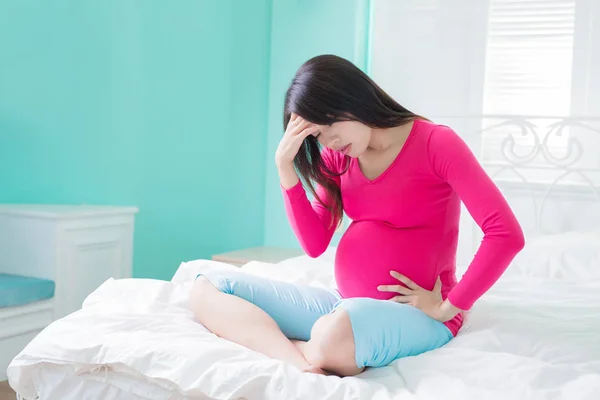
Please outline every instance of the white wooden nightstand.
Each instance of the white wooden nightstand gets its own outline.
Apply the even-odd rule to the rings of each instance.
[[[239,267],[251,261],[257,261],[269,263],[276,263],[286,259],[303,255],[303,251],[299,249],[295,249],[272,247],[267,246],[263,247],[257,247],[238,250],[219,254],[213,255],[212,260],[227,263]]]
[[[80,309],[86,297],[109,278],[128,278],[132,276],[134,218],[138,211],[137,207],[68,205],[0,204],[0,274],[4,274],[4,282],[23,282],[22,278],[36,278],[54,282],[55,292],[47,291],[48,285],[44,286],[44,298],[29,297],[26,302],[0,308],[0,381],[6,379],[5,372],[11,360],[43,329],[53,321]],[[37,286],[25,286],[14,293],[32,294]]]

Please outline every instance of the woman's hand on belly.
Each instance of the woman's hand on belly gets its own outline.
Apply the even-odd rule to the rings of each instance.
[[[432,291],[429,291],[421,287],[405,276],[395,271],[390,271],[390,275],[405,285],[382,285],[378,286],[378,290],[382,292],[392,292],[400,294],[389,300],[405,304],[409,304],[419,309],[430,317],[441,322],[445,322],[451,319],[463,310],[461,310],[451,304],[448,300],[444,301],[442,298],[441,289],[442,285],[439,277],[437,278],[436,283]]]

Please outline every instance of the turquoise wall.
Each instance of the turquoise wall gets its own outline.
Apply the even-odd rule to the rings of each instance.
[[[140,208],[135,227],[134,276],[169,279],[181,261],[208,257],[217,252],[264,243],[265,166],[269,75],[271,0],[237,1],[233,0],[157,2],[116,0],[99,2],[14,0],[0,2],[0,202],[136,205]]]
[[[367,65],[369,0],[232,0],[159,2],[114,0],[99,2],[14,0],[0,3],[0,202],[134,205],[140,208],[136,223],[133,276],[169,279],[181,261],[207,257],[223,251],[265,244],[288,247],[299,247],[286,219],[273,157],[283,131],[281,124],[284,92],[300,63],[317,54],[334,53],[350,59],[364,69]]]
[[[286,218],[277,172],[274,162],[274,155],[280,139],[283,134],[282,115],[285,92],[295,73],[302,63],[316,55],[326,53],[336,54],[352,61],[363,70],[367,70],[368,52],[369,0],[306,0],[300,1],[274,0],[272,11],[269,104],[269,116],[268,125],[265,206],[265,241],[267,245],[299,248],[299,246]],[[336,244],[340,236],[336,234],[331,244]]]

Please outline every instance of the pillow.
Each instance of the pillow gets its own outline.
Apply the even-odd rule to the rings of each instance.
[[[335,281],[334,271],[335,255],[337,247],[331,245],[323,254],[318,257],[314,258],[304,255],[291,258],[281,261],[276,264],[278,269],[284,274],[299,274],[303,276],[303,281],[311,285],[334,289],[338,287]]]
[[[517,276],[528,276],[540,278],[567,280],[595,279],[600,277],[600,232],[583,232],[572,231],[557,234],[539,235],[526,238],[525,248],[516,256],[504,275]]]

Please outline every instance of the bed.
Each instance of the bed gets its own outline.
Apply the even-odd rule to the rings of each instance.
[[[490,148],[500,150],[480,157],[517,213],[525,231],[527,244],[498,282],[472,307],[458,336],[442,348],[414,357],[401,359],[384,368],[370,369],[355,377],[342,378],[302,373],[290,366],[217,337],[193,320],[186,301],[194,277],[203,270],[237,268],[217,261],[197,260],[182,263],[170,281],[143,279],[109,279],[86,298],[81,309],[47,326],[12,362],[7,371],[10,383],[22,399],[171,399],[252,399],[270,400],[315,399],[346,400],[354,399],[481,400],[493,399],[560,400],[597,400],[600,396],[600,160],[594,151],[582,154],[584,148],[596,149],[600,138],[600,121],[564,120],[548,122],[552,129],[544,136],[531,131],[532,120],[485,117],[489,127],[482,130],[478,119],[474,136],[465,138],[474,149],[487,139],[496,141]],[[274,264],[251,262],[241,267],[245,272],[275,279],[324,287],[334,287],[333,263],[335,246],[316,260],[303,255]],[[479,229],[466,217],[461,223],[458,278],[481,240]],[[550,135],[569,136],[556,156]]]
[[[523,276],[516,271],[503,277],[476,305],[467,316],[466,323],[458,336],[443,348],[418,356],[398,360],[388,367],[367,370],[356,377],[344,378],[301,373],[285,363],[273,360],[215,336],[193,320],[186,304],[188,291],[195,275],[202,270],[236,268],[209,259],[182,263],[171,281],[143,279],[109,279],[86,299],[81,310],[53,323],[44,330],[13,360],[7,371],[11,385],[22,399],[266,399],[568,399],[597,399],[600,389],[600,278],[585,281]],[[293,282],[333,287],[331,253],[317,259],[298,257],[275,264],[252,262],[242,267],[246,272]]]

